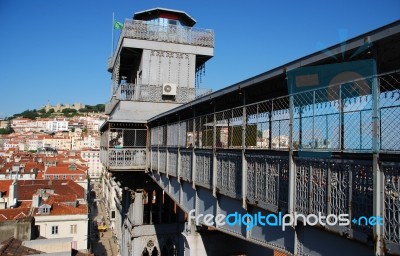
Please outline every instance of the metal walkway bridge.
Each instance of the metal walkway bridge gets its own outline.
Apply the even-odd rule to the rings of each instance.
[[[355,81],[245,105],[245,92],[235,92],[243,99],[244,105],[220,111],[216,110],[217,100],[210,101],[215,111],[197,114],[205,106],[193,104],[150,120],[151,136],[148,169],[153,178],[187,213],[194,208],[197,214],[227,215],[236,212],[253,216],[259,212],[265,216],[271,213],[314,215],[332,215],[348,214],[349,220],[358,220],[345,226],[335,225],[318,225],[311,227],[300,223],[283,231],[281,227],[257,225],[249,229],[244,225],[214,225],[217,229],[242,238],[295,254],[317,254],[326,255],[334,250],[336,254],[352,255],[371,254],[373,245],[386,252],[399,253],[400,235],[400,157],[395,154],[400,152],[400,72],[395,72],[369,77],[366,81]],[[373,216],[383,217],[384,226],[361,222],[363,216],[369,218]],[[350,97],[340,97],[355,89],[359,93]],[[374,89],[365,84],[379,85]]]
[[[211,94],[202,97],[151,118],[146,124],[111,121],[102,130],[102,160],[110,172],[145,171],[189,216],[200,217],[187,224],[184,233],[190,236],[196,228],[208,226],[247,241],[289,254],[300,255],[400,255],[400,44],[400,22],[395,23],[350,40],[344,53],[342,44],[331,47],[328,51],[342,57],[342,61],[329,57],[326,52],[315,53]],[[230,215],[243,216],[242,226],[232,223],[212,223],[211,216]],[[291,218],[298,219],[283,229],[280,217]],[[324,223],[316,223],[315,217],[328,216]],[[260,216],[268,216],[262,224]]]

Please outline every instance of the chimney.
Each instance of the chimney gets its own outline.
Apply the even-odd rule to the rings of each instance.
[[[12,184],[11,183],[9,191],[8,205],[9,207],[7,208],[12,208],[16,206],[17,206],[18,200],[17,182],[15,179]]]
[[[20,169],[20,165],[18,164],[14,164],[12,167],[12,172],[17,173],[18,173]]]
[[[41,205],[41,197],[40,193],[36,192],[38,193],[33,194],[32,201],[32,207],[37,208]]]

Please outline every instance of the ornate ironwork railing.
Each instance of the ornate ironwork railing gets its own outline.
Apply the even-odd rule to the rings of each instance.
[[[278,208],[283,209],[288,209],[288,176],[289,171],[288,168],[288,157],[274,157],[259,153],[253,152],[246,154],[247,166],[247,196],[249,203],[254,204],[269,210],[276,212]]]
[[[240,198],[242,194],[242,158],[240,152],[227,152],[218,152],[216,157],[217,161],[217,189],[219,189],[219,192],[234,198]]]
[[[196,173],[195,182],[207,188],[211,188],[212,184],[213,166],[213,155],[211,150],[197,150],[196,152],[195,150],[196,158]]]
[[[192,154],[192,150],[184,149],[182,149],[181,152],[181,171],[180,176],[183,180],[188,181],[192,181],[192,160],[193,162]]]
[[[214,34],[213,30],[209,29],[202,29],[177,25],[163,25],[149,24],[148,22],[140,20],[134,20],[126,19],[120,37],[124,38],[123,37],[136,39],[158,41],[192,45],[199,46],[210,47],[214,47]]]
[[[117,149],[113,149],[109,148],[108,151],[108,167],[142,167],[146,166],[146,149],[144,148],[140,149],[136,148]]]
[[[163,97],[162,86],[150,85],[144,85],[129,83],[123,83],[119,84],[115,90],[114,94],[118,100],[131,100],[135,101],[156,102],[171,102],[171,99],[164,99]],[[185,103],[193,100],[200,97],[208,94],[212,92],[212,89],[200,88],[195,88],[177,87],[177,92],[174,101],[176,103]]]
[[[385,211],[384,218],[385,230],[384,234],[387,242],[387,246],[389,247],[400,244],[400,180],[400,163],[389,163],[383,162],[381,166],[384,174],[384,200]]]

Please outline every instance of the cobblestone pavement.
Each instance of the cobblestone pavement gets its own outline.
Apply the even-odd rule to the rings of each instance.
[[[109,228],[106,232],[99,232],[92,227],[96,227],[92,224],[95,223],[97,219],[101,219],[103,217],[107,226],[110,227],[110,223],[106,218],[107,214],[105,209],[104,202],[102,198],[100,190],[98,188],[98,184],[95,184],[96,199],[100,201],[93,202],[94,198],[92,198],[90,218],[91,231],[91,251],[97,256],[106,255],[113,256],[117,256],[119,255],[118,251],[118,247],[113,237],[112,232]]]

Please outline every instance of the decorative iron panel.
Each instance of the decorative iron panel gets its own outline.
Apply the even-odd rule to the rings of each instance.
[[[119,166],[123,166],[127,167],[132,166],[145,166],[146,164],[146,150],[144,149],[114,149],[117,151],[117,155],[119,154],[121,158],[121,161]]]
[[[217,188],[219,191],[221,193],[234,198],[240,198],[242,194],[242,159],[241,152],[223,151],[217,153]]]
[[[279,208],[282,209],[288,209],[289,191],[289,160],[288,158],[284,158],[279,160]]]
[[[309,214],[310,204],[310,184],[311,176],[310,171],[311,173],[311,167],[308,161],[299,161],[297,162],[296,163],[296,198],[296,207],[295,205],[296,212],[304,214]]]
[[[195,150],[196,158],[196,177],[195,181],[199,184],[208,188],[210,188],[212,184],[212,180],[213,158],[213,154],[212,150],[197,150],[196,152]]]
[[[109,151],[108,154],[108,165],[111,166],[116,166],[117,159],[116,155],[117,157],[117,152],[113,150],[111,151]]]
[[[151,128],[151,146],[156,146],[160,143],[158,143],[159,131],[159,127],[155,127]]]
[[[159,169],[158,171],[162,173],[166,173],[166,165],[167,157],[167,153],[165,148],[161,149],[159,149]]]
[[[179,126],[178,122],[173,124],[169,124],[167,127],[167,146],[171,146],[175,147],[178,146],[179,127]]]
[[[327,187],[328,179],[327,181],[328,175],[328,166],[326,162],[320,161],[316,161],[314,162],[310,162],[307,164],[312,164],[311,169],[311,178],[312,184],[311,182],[310,205],[310,212],[316,214],[320,212],[325,215],[327,215],[327,195],[328,185]]]
[[[180,174],[182,179],[190,182],[191,180],[192,182],[192,150],[187,150],[181,149],[181,174]]]
[[[137,20],[126,20],[124,24],[123,29],[121,33],[121,38],[131,38],[145,40],[149,40],[182,44],[210,47],[214,47],[214,34],[213,30],[207,29],[201,29],[197,28],[173,25],[165,25],[151,24],[147,21]]]
[[[151,165],[152,169],[157,171],[158,169],[158,150],[156,149],[151,149]]]
[[[268,187],[266,183],[267,178],[266,178],[268,170],[266,156],[262,155],[251,155],[246,155],[247,163],[247,198],[250,203],[261,206],[265,208],[266,198],[267,191]]]
[[[400,163],[381,163],[381,169],[384,174],[384,213],[384,239],[389,242],[399,245],[400,243]]]
[[[372,162],[370,163],[351,164],[352,178],[352,203],[351,207],[352,211],[352,217],[357,219],[362,216],[368,217],[373,215],[373,181]],[[372,236],[372,229],[370,226],[358,225],[352,225],[352,228],[368,234]]]
[[[178,146],[185,147],[186,145],[186,137],[187,131],[186,127],[187,127],[186,121],[182,121],[184,122],[179,122],[179,127],[178,125],[179,129]]]
[[[279,172],[285,171],[283,164],[285,159],[278,157],[269,156],[265,154],[250,154],[252,153],[246,155],[247,163],[247,198],[250,203],[258,205],[270,211],[276,211],[280,207],[279,202],[280,197],[279,192],[281,191],[280,186],[284,189],[288,189],[287,182],[285,186],[282,177],[284,176]],[[287,195],[287,191],[281,193],[283,193]],[[285,201],[287,205],[287,199]]]
[[[338,216],[340,214],[349,214],[349,190],[351,182],[350,168],[349,164],[333,162],[329,164],[330,176],[328,180],[330,187],[329,193],[330,199],[328,202],[328,206],[330,209],[330,214],[334,214]]]
[[[168,175],[173,175],[171,176],[177,177],[178,161],[178,151],[179,150],[170,148],[169,150],[168,148]]]

